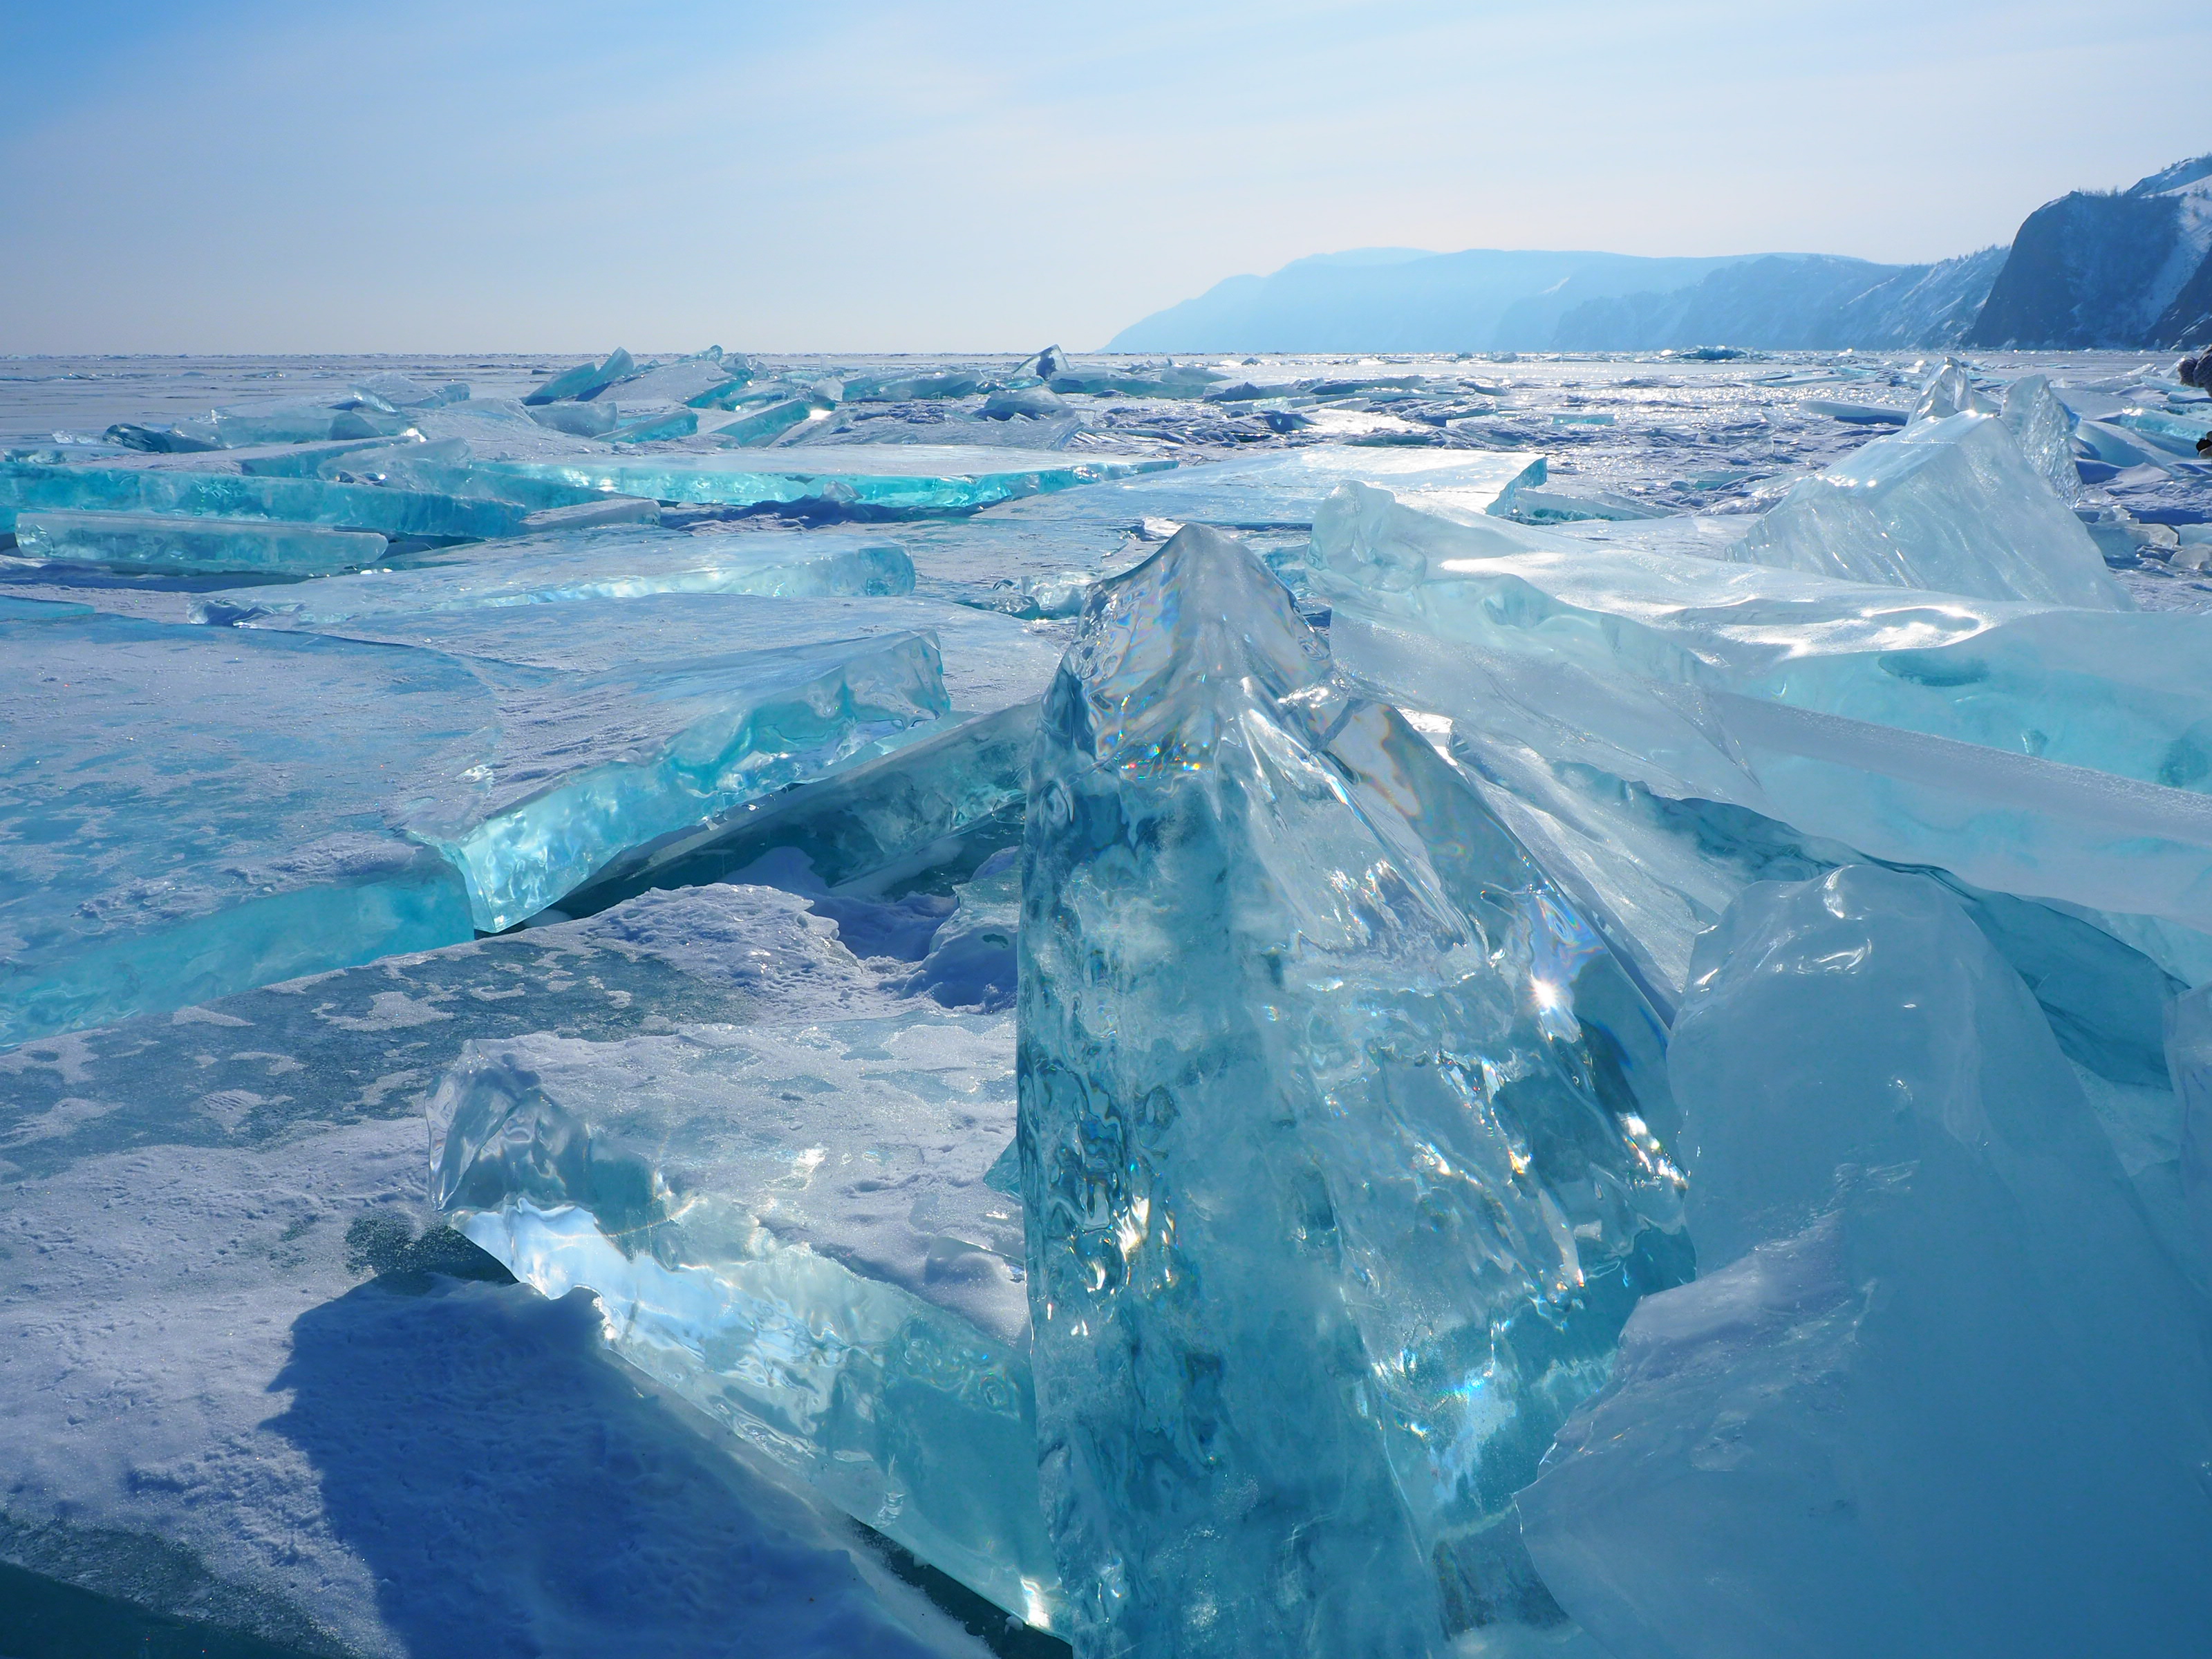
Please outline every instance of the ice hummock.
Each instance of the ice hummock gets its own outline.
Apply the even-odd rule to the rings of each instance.
[[[1600,1385],[1615,1330],[1638,1292],[1686,1270],[1654,1018],[1604,947],[1454,769],[1397,711],[1356,695],[1267,570],[1233,541],[1193,526],[1134,571],[1097,588],[1043,714],[1030,784],[1021,937],[1021,1153],[1045,1501],[1080,1651],[1430,1653],[1451,1627],[1560,1620],[1520,1550],[1510,1507],[1567,1404]]]
[[[1334,605],[1331,635],[1340,660],[1394,696],[1566,764],[1588,765],[1670,797],[1729,803],[1898,863],[1934,865],[1981,886],[2149,920],[2132,938],[2191,981],[2212,973],[2203,942],[2157,933],[2212,929],[2212,769],[2196,732],[2212,690],[2199,671],[2201,619],[2185,615],[2073,610],[1840,582],[1798,571],[1589,544],[1534,529],[1403,507],[1383,491],[1346,487],[1315,532],[1318,590]]]
[[[1543,1476],[1519,1498],[1529,1547],[1550,1589],[1615,1659],[1923,1656],[2189,1651],[2212,1614],[2212,1514],[2202,1486],[2212,1449],[2205,1303],[2157,1246],[2029,991],[1943,891],[1924,878],[1854,866],[1812,881],[1752,887],[1705,940],[1670,1052],[1702,1277],[1646,1301],[1632,1315],[1612,1384],[1564,1430]]]
[[[1972,596],[2111,610],[2130,608],[2087,531],[2049,483],[2049,449],[2032,462],[2008,421],[1985,413],[1963,412],[1915,422],[1900,433],[1876,439],[1815,477],[1798,482],[1729,552],[1733,559],[1834,577]],[[2021,418],[2048,425],[2048,411],[2032,416],[2024,401]]]

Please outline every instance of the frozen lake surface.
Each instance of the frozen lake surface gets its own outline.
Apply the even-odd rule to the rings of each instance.
[[[1191,1652],[1547,1656],[2148,1651],[2202,1622],[2208,1262],[2212,733],[2212,398],[2130,354],[1778,355],[750,358],[679,356],[0,359],[0,1653],[117,1642],[242,1655]]]

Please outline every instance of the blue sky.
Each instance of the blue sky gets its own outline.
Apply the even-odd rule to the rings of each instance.
[[[1364,246],[1592,247],[1657,255],[1784,249],[1927,259],[2007,239],[2027,210],[2070,187],[2122,185],[2177,157],[2212,150],[2212,13],[2166,0],[1648,3],[1620,0],[1346,0],[757,4],[746,0],[384,0],[374,5],[0,0],[0,352],[696,349],[945,350],[1095,346],[1126,323],[1237,272],[1268,270],[1305,253]]]

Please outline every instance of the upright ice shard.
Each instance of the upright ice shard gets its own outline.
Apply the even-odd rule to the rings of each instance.
[[[1355,695],[1279,584],[1237,543],[1193,526],[1133,572],[1099,586],[1047,702],[1031,775],[1021,935],[1021,1151],[1045,1498],[1079,1654],[1426,1655],[1454,1628],[1559,1619],[1521,1552],[1510,1510],[1565,1410],[1601,1382],[1614,1334],[1640,1290],[1677,1280],[1684,1266],[1653,1018],[1603,947],[1456,772],[1400,714]]]
[[[1542,1477],[1519,1498],[1529,1545],[1548,1586],[1616,1659],[1854,1659],[2190,1652],[2212,1619],[2212,1511],[2203,1486],[2212,1456],[2212,1389],[2205,1304],[2156,1245],[2029,991],[1942,890],[1927,879],[1856,866],[1804,883],[1753,887],[1705,940],[1670,1049],[1703,1277],[1638,1306],[1611,1386],[1565,1428]]]
[[[1986,415],[1965,413],[1914,423],[1901,433],[1875,440],[1818,475],[1795,485],[1728,555],[1737,561],[1808,571],[1844,580],[1968,595],[2108,610],[2130,609],[2124,593],[2107,572],[2093,539],[2026,454],[2008,422]]]
[[[2024,456],[2061,498],[2069,505],[2081,501],[2083,483],[2074,459],[2072,445],[2076,417],[2051,391],[2046,376],[2033,374],[2021,377],[2006,387],[2002,416],[2017,440]]]
[[[1977,389],[1966,366],[1954,359],[1948,359],[1926,384],[1912,416],[1913,422],[1940,421],[1961,413],[1995,414],[1998,407]]]
[[[525,403],[537,406],[563,400],[586,398],[636,373],[636,363],[626,349],[617,348],[603,362],[580,364],[550,379],[523,398]]]
[[[311,577],[363,568],[382,559],[389,544],[379,533],[270,521],[171,517],[139,514],[47,511],[19,513],[15,530],[19,549],[27,556],[64,562],[155,568],[183,573],[262,573]]]

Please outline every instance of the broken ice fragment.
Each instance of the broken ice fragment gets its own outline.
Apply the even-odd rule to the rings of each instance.
[[[1291,452],[1164,471],[1141,478],[1113,479],[1079,494],[1009,505],[992,515],[1002,523],[1103,524],[1131,528],[1149,519],[1242,530],[1306,529],[1329,493],[1347,482],[1382,483],[1413,500],[1476,513],[1506,514],[1522,489],[1545,483],[1547,465],[1541,455],[1519,452],[1381,452],[1339,445],[1315,445]]]
[[[735,880],[769,853],[786,848],[803,858],[813,878],[831,888],[882,881],[959,861],[975,847],[986,848],[1018,840],[1037,704],[1025,701],[935,727],[926,736],[830,779],[761,801],[737,818],[654,845],[578,896],[595,908],[652,888]]]
[[[409,832],[444,854],[464,875],[477,927],[496,932],[546,908],[633,849],[722,816],[740,803],[834,769],[875,741],[943,714],[948,707],[934,642],[911,634],[870,642],[845,641],[602,670],[558,686],[532,687],[529,751],[475,768],[475,787],[441,794],[408,815]],[[594,766],[548,765],[545,751],[566,756],[568,734],[596,729],[609,753]],[[649,599],[622,603],[642,613]]]
[[[946,708],[934,644],[912,631],[943,611],[953,635],[995,623],[1043,663],[1019,626],[952,606],[888,611],[898,603],[683,595],[427,613],[349,625],[368,643],[297,631],[173,627],[98,617],[58,623],[0,621],[0,653],[22,676],[10,686],[20,736],[0,751],[0,935],[11,940],[0,975],[0,1045],[513,926],[659,838],[696,829],[759,794],[833,771]],[[1033,695],[1042,672],[1005,653],[968,670],[967,685]],[[179,715],[148,742],[143,711],[155,705]]]
[[[1097,587],[1042,717],[1030,791],[1020,948],[1022,1154],[1045,1500],[1081,1652],[1428,1654],[1452,1626],[1559,1619],[1519,1549],[1510,1507],[1570,1402],[1599,1386],[1613,1335],[1639,1289],[1680,1276],[1675,1182],[1653,1134],[1668,1118],[1653,1018],[1589,929],[1451,767],[1397,712],[1356,696],[1277,580],[1236,543],[1193,526],[1134,571]]]
[[[763,447],[809,421],[826,414],[830,407],[826,400],[803,397],[768,404],[737,419],[715,427],[707,434],[728,447]]]
[[[862,374],[848,377],[844,382],[843,397],[846,401],[887,401],[955,398],[969,396],[981,389],[982,381],[975,373],[963,370],[945,370],[909,374]]]
[[[1701,1279],[1638,1304],[1609,1389],[1564,1429],[1543,1475],[1518,1500],[1529,1545],[1548,1587],[1617,1659],[1738,1659],[2190,1651],[2212,1614],[2212,1514],[2202,1486],[2212,1449],[2204,1304],[2160,1251],[2027,988],[1934,882],[1860,865],[1808,882],[1752,887],[1703,941],[1668,1062],[1682,1104]]]
[[[566,399],[584,398],[633,374],[637,366],[629,352],[618,348],[602,362],[580,364],[552,378],[525,397],[524,403],[533,405],[550,404]]]
[[[1982,887],[2212,928],[2212,748],[2198,732],[2212,683],[2198,672],[2205,618],[2185,614],[2073,611],[1859,586],[1759,566],[1603,547],[1501,521],[1416,512],[1352,485],[1316,528],[1316,590],[1332,604],[1331,641],[1347,667],[1409,705],[1448,715],[1482,737],[1504,737],[1561,764],[1586,764],[1669,797],[1731,803],[1897,863],[1937,866]]]
[[[1989,599],[2012,599],[2104,610],[2130,609],[2124,592],[2109,574],[2089,535],[2025,455],[2007,422],[1985,415],[1966,413],[1916,422],[1901,433],[1875,440],[1815,477],[1798,482],[1728,554],[1736,561],[1807,571],[1850,581],[1886,584]]]
[[[629,405],[616,405],[619,423],[605,434],[610,442],[637,443],[688,436],[697,430],[698,412],[690,408],[670,406],[635,408]]]
[[[388,544],[383,534],[277,522],[89,512],[49,511],[19,513],[15,530],[19,547],[25,556],[54,561],[153,568],[194,573],[258,572],[313,577],[373,565],[385,556]]]

